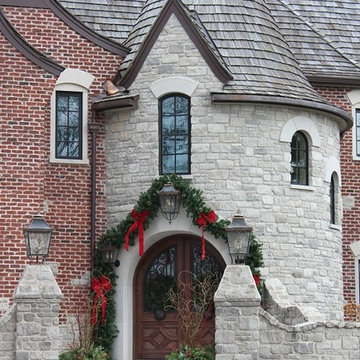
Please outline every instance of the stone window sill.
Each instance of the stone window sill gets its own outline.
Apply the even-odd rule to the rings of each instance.
[[[292,189],[307,191],[314,191],[315,189],[314,187],[306,185],[299,185],[291,184],[290,187]]]
[[[339,231],[341,231],[341,226],[336,224],[331,224],[329,225],[330,229],[331,229]]]

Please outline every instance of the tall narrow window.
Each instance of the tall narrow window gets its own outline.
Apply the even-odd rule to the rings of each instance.
[[[56,91],[56,149],[55,156],[59,159],[82,159],[82,93],[78,92],[70,92]]]
[[[360,109],[356,109],[355,116],[355,126],[356,132],[355,136],[356,140],[356,156],[360,157]]]
[[[308,142],[305,135],[301,132],[297,132],[292,136],[291,147],[291,183],[299,185],[309,185],[309,177],[308,154]]]
[[[332,224],[336,224],[336,198],[335,181],[334,174],[332,174],[330,184],[330,223]]]
[[[167,174],[174,173],[177,174],[190,174],[190,98],[183,95],[171,95],[160,99],[160,174]]]

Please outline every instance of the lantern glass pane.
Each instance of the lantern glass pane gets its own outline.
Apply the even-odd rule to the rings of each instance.
[[[32,256],[47,256],[49,248],[50,239],[50,235],[49,233],[33,232],[29,232],[28,237],[28,241],[29,249],[28,247],[29,255]]]

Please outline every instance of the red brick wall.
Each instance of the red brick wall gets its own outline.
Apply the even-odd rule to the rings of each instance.
[[[352,160],[352,130],[348,130],[344,135],[341,141],[341,160],[342,182],[342,193],[344,197],[349,196],[355,197],[355,205],[352,209],[344,210],[343,217],[343,266],[344,294],[345,302],[356,302],[355,285],[355,274],[354,257],[349,246],[352,242],[360,240],[359,236],[360,214],[360,162]],[[320,87],[316,89],[325,99],[330,101],[335,105],[341,107],[350,113],[352,110],[351,105],[346,95],[353,88],[335,87]]]
[[[46,221],[54,227],[54,231],[48,261],[56,261],[59,265],[58,282],[64,295],[62,303],[62,314],[79,306],[82,298],[88,291],[88,287],[74,286],[71,281],[81,278],[90,267],[90,165],[50,164],[50,99],[57,78],[28,60],[12,47],[0,32],[0,94],[1,100],[0,115],[1,142],[0,201],[1,210],[0,235],[0,295],[6,297],[11,297],[27,260],[22,230],[24,226],[29,224],[32,215],[44,210],[44,202],[48,203],[49,210],[46,214]],[[32,45],[63,66],[88,72],[95,76],[89,95],[89,99],[102,90],[101,84],[106,80],[113,78],[121,62],[121,58],[88,41],[69,28],[49,10],[45,9],[5,7],[3,11],[18,32]],[[106,230],[106,219],[104,189],[105,173],[105,160],[103,144],[104,136],[104,126],[98,134],[97,147],[97,236]],[[94,115],[89,111],[89,122],[95,121]],[[90,161],[91,139],[89,135],[89,157]],[[98,117],[97,122],[103,124],[103,120]]]

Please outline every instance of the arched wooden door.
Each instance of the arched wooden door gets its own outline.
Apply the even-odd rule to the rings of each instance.
[[[164,360],[166,355],[178,347],[181,342],[181,337],[176,311],[163,311],[163,300],[160,295],[166,293],[169,288],[173,286],[179,274],[189,274],[190,279],[184,279],[190,282],[192,276],[199,277],[205,271],[216,273],[221,277],[225,267],[225,263],[220,255],[211,244],[206,243],[206,258],[201,261],[201,238],[186,235],[175,235],[164,239],[158,242],[147,251],[139,263],[135,273],[134,282],[134,359],[139,360]],[[215,326],[214,315],[208,322],[201,335],[201,341],[204,345],[209,344],[214,344]]]

